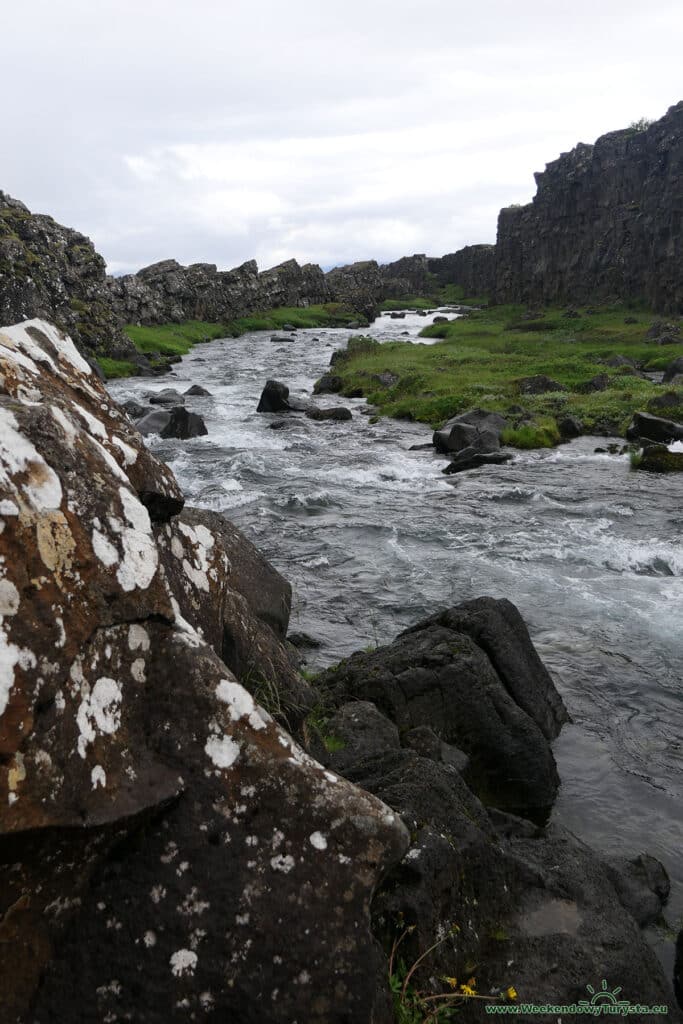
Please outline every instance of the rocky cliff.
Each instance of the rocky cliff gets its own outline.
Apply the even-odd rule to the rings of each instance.
[[[683,231],[683,102],[671,107],[665,116],[644,129],[629,128],[604,135],[593,146],[581,144],[548,165],[545,172],[536,174],[537,194],[530,205],[502,209],[498,224],[494,297],[497,302],[574,303],[613,299],[639,300],[662,313],[683,311]]]
[[[281,306],[304,306],[332,301],[334,297],[320,268],[311,264],[300,266],[294,259],[259,273],[256,263],[252,260],[232,270],[220,271],[212,264],[195,264],[184,267],[174,260],[166,260],[145,268],[135,274],[108,280],[112,304],[124,323],[155,324],[195,319],[213,322],[224,322],[240,316]]]
[[[495,274],[495,246],[482,244],[467,246],[454,253],[445,255],[440,258],[429,258],[428,263],[429,271],[440,285],[456,284],[462,287],[466,296],[474,296],[491,295],[494,286]]]
[[[13,323],[34,317],[46,317],[69,333],[84,352],[127,358],[134,354],[134,348],[121,329],[122,321],[111,302],[104,261],[87,237],[58,223],[48,216],[32,214],[22,203],[0,192],[0,323]]]

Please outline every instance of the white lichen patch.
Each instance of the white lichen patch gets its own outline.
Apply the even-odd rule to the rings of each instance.
[[[102,766],[98,765],[92,769],[91,776],[92,788],[95,789],[99,786],[106,789],[106,774]]]
[[[320,851],[326,850],[328,843],[326,837],[321,832],[317,831],[309,835],[309,842],[314,848]]]
[[[122,452],[125,464],[128,466],[134,465],[138,457],[138,452],[133,448],[121,440],[118,436],[114,435],[111,439],[112,443]]]
[[[103,423],[84,408],[78,402],[73,402],[73,407],[79,416],[85,424],[90,432],[100,438],[106,439],[108,435],[105,427]]]
[[[92,374],[91,368],[69,337],[45,320],[34,318],[13,326],[2,329],[2,333],[13,340],[30,358],[36,361],[47,361],[53,370],[56,370],[55,364],[45,349],[28,334],[27,328],[33,328],[45,335],[60,357],[82,373],[88,376]]]
[[[289,855],[284,855],[280,854],[270,859],[270,864],[273,870],[287,874],[294,868],[295,864],[294,858]]]
[[[16,587],[12,581],[3,577],[0,581],[0,617],[5,616],[13,616],[17,613],[20,603],[20,596]]]
[[[248,718],[249,724],[257,731],[265,728],[265,724],[258,713],[253,698],[243,686],[235,681],[222,678],[216,688],[216,695],[218,699],[229,707],[231,720],[236,722],[245,717]]]
[[[56,423],[60,426],[70,447],[72,447],[77,435],[77,429],[73,422],[66,412],[56,405],[51,405],[50,410],[51,414]]]
[[[58,476],[38,452],[33,445],[22,433],[14,414],[3,407],[0,411],[0,488],[12,493],[21,490],[33,509],[38,512],[53,511],[60,508],[63,498],[62,487]]]
[[[15,671],[18,666],[25,671],[36,667],[37,660],[33,652],[25,648],[21,648],[10,642],[6,633],[2,626],[2,621],[0,617],[0,716],[4,713],[9,702],[10,693],[15,682]]]
[[[119,553],[117,549],[106,536],[97,529],[93,529],[92,537],[91,541],[93,550],[96,556],[105,567],[109,568],[116,564],[119,560]]]
[[[78,751],[81,757],[85,758],[88,745],[94,741],[98,733],[112,735],[117,731],[120,725],[122,693],[117,681],[107,677],[100,677],[91,692],[85,696],[79,707],[76,719],[80,734],[78,740]]]
[[[212,733],[207,740],[205,746],[205,752],[210,759],[217,768],[224,769],[230,768],[234,764],[238,758],[240,753],[240,745],[236,741],[225,735],[219,736]]]
[[[134,680],[142,685],[146,680],[146,664],[144,659],[138,658],[131,664],[131,674]]]
[[[151,930],[149,930],[144,933],[143,940],[144,944],[147,948],[151,948],[155,946],[157,942],[157,938],[155,932]]]
[[[152,533],[149,515],[147,510],[128,488],[120,487],[119,491],[124,513],[129,525],[123,528],[120,537],[123,549],[123,556],[117,572],[117,578],[124,591],[131,591],[137,588],[144,590],[149,586],[156,573],[158,565],[158,553]]]
[[[129,626],[128,635],[128,645],[131,652],[140,651],[147,652],[150,648],[150,640],[148,632],[143,626],[134,623]]]

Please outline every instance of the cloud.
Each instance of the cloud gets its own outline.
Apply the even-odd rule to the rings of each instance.
[[[653,0],[646,9],[631,0],[528,2],[485,0],[474,6],[451,0],[348,0],[343,7],[305,2],[196,0],[191,9],[183,0],[101,0],[96,4],[82,0],[28,0],[3,12],[5,37],[17,41],[3,56],[4,81],[16,84],[3,115],[3,176],[0,187],[91,236],[113,270],[129,270],[167,257],[232,266],[254,256],[263,267],[292,256],[329,265],[361,258],[393,259],[415,250],[437,255],[469,243],[493,240],[499,206],[528,200],[534,192],[533,173],[580,140],[588,142],[643,115],[657,118],[677,99],[682,23],[677,3]],[[656,48],[642,45],[646,38],[657,38]]]

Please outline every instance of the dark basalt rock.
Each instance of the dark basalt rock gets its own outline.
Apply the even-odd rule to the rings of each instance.
[[[635,413],[625,435],[630,440],[642,439],[667,444],[673,441],[683,439],[683,424],[676,423],[644,412]]]
[[[369,653],[359,653],[319,677],[318,684],[341,704],[353,698],[371,701],[402,730],[428,725],[444,742],[456,745],[469,756],[466,782],[488,804],[542,818],[552,805],[559,782],[548,740],[556,735],[567,716],[560,698],[532,646],[521,618],[510,603],[481,599],[432,617],[398,637],[391,645]],[[509,764],[516,766],[512,776],[508,770]]]
[[[159,405],[180,406],[184,405],[184,397],[177,389],[168,388],[150,395],[149,400],[150,404],[155,405]]]
[[[576,392],[585,394],[604,391],[610,386],[610,376],[604,372],[596,375],[588,381],[581,384],[576,387]]]
[[[339,393],[343,387],[343,381],[341,377],[337,375],[328,373],[324,375],[315,383],[313,390],[313,394],[326,394]]]
[[[289,390],[288,386],[278,381],[268,379],[261,395],[256,412],[277,412],[290,411],[292,407],[288,401],[289,395]]]
[[[664,373],[662,380],[663,383],[669,383],[678,375],[683,373],[683,356],[679,356],[668,365]]]
[[[306,417],[315,421],[331,420],[340,421],[352,420],[352,415],[351,410],[345,407],[333,407],[331,408],[310,408],[306,409]]]
[[[558,429],[562,438],[566,440],[577,438],[583,434],[583,424],[576,416],[567,415],[562,417],[558,418],[557,423]]]
[[[643,448],[642,456],[635,466],[639,470],[655,473],[683,472],[683,452],[673,452],[663,445],[648,445]]]
[[[551,392],[567,391],[566,387],[557,381],[543,374],[540,374],[520,379],[519,384],[519,390],[520,394],[535,395]]]
[[[193,385],[184,392],[185,396],[202,397],[212,397],[211,392],[199,385]]]
[[[158,434],[163,438],[188,439],[209,434],[203,419],[199,414],[189,412],[183,405],[169,409],[162,409],[149,413],[136,422],[136,427],[144,437],[151,434]]]
[[[448,453],[471,449],[481,453],[488,453],[496,451],[500,448],[500,435],[507,425],[507,420],[499,414],[480,409],[474,409],[452,418],[433,434],[433,445],[441,452]]]
[[[483,453],[469,447],[459,451],[449,465],[441,471],[445,474],[452,474],[481,467],[487,465],[497,465],[504,464],[512,459],[512,455],[508,453],[498,452]]]
[[[144,406],[136,400],[131,399],[125,402],[122,406],[129,418],[135,421],[140,419],[149,412],[148,407]]]
[[[601,136],[594,145],[580,144],[547,165],[544,172],[536,174],[537,192],[531,204],[503,209],[499,214],[495,262],[495,285],[490,291],[497,303],[524,303],[550,306],[639,297],[652,309],[677,314],[683,307],[683,287],[680,271],[683,254],[683,237],[679,229],[680,183],[683,172],[683,103],[676,103],[666,115],[643,130],[628,128]]]
[[[647,854],[642,854],[634,858],[618,857],[608,858],[605,863],[608,874],[622,904],[641,927],[654,923],[661,917],[663,907],[669,897],[670,889],[670,880],[663,865],[655,858]]]

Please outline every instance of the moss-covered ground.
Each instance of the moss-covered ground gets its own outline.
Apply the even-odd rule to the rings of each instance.
[[[428,325],[421,333],[421,337],[440,340],[433,344],[401,342],[356,344],[347,358],[335,363],[334,373],[343,377],[343,394],[362,392],[384,415],[421,421],[437,427],[454,415],[477,406],[507,414],[512,426],[503,440],[519,447],[541,447],[558,442],[557,419],[570,414],[582,420],[585,433],[606,431],[612,423],[616,432],[623,434],[634,411],[646,409],[650,400],[663,392],[661,386],[635,375],[629,367],[608,367],[605,362],[615,355],[625,356],[646,370],[661,370],[683,352],[683,344],[660,346],[645,337],[648,327],[657,316],[646,310],[634,311],[619,307],[604,307],[568,319],[560,309],[546,309],[528,320],[523,307],[501,306],[482,309],[445,324]],[[567,390],[530,395],[520,391],[520,379],[545,374]],[[588,382],[601,373],[609,377],[606,389],[592,392]],[[395,386],[385,388],[377,378],[385,370],[399,376]],[[681,407],[657,411],[658,415],[681,420]]]

